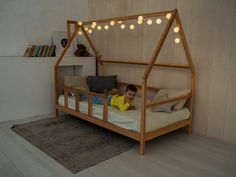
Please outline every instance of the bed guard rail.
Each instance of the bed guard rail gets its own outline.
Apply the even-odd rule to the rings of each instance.
[[[59,86],[64,90],[64,104],[67,109],[68,107],[68,99],[69,91],[74,91],[75,96],[76,98],[75,107],[77,112],[81,112],[80,111],[79,107],[80,108],[79,104],[80,100],[80,94],[84,94],[88,95],[88,115],[91,116],[92,116],[92,97],[99,97],[103,99],[103,120],[106,121],[108,120],[108,102],[107,95],[105,94],[101,94],[93,92],[88,91],[85,89],[77,87],[68,87],[64,85]]]

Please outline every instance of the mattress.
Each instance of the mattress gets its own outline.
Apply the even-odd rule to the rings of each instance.
[[[135,100],[136,110],[130,110],[123,112],[121,112],[117,109],[113,107],[108,106],[108,122],[112,123],[113,124],[126,129],[135,131],[140,132],[141,109],[141,98],[136,96]],[[146,132],[150,132],[182,120],[188,119],[190,115],[188,108],[183,108],[183,109],[169,113],[163,112],[151,112],[149,108],[146,111]],[[93,104],[92,109],[92,116],[102,120],[103,118],[103,105],[101,105]],[[84,100],[85,101],[80,101],[80,108],[79,108],[81,113],[88,114],[88,101]],[[68,107],[71,109],[75,110],[75,97],[69,96],[68,99]],[[58,101],[59,105],[64,106],[64,95],[60,95]]]

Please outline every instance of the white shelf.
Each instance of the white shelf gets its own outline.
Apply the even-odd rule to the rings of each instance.
[[[95,61],[95,57],[65,57],[65,59],[64,57],[59,65],[60,66],[83,66],[84,64],[88,64],[92,62],[93,64]]]

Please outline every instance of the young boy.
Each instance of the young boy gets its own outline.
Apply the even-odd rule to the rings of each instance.
[[[113,107],[117,108],[121,111],[123,112],[123,111],[135,109],[134,101],[136,93],[137,93],[137,88],[133,85],[128,85],[126,88],[125,93],[122,95],[108,95],[108,105],[112,106]],[[93,97],[92,99],[92,103],[97,104],[103,104],[103,100],[101,98],[97,97]]]
[[[111,106],[114,107],[118,108],[119,110],[123,112],[124,111],[132,109],[135,109],[135,105],[134,102],[135,96],[137,92],[137,88],[133,85],[128,85],[126,88],[124,95],[121,96],[117,95],[112,96],[110,103]]]

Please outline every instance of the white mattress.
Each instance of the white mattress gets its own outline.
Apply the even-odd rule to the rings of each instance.
[[[135,99],[136,110],[130,110],[123,112],[121,112],[115,108],[109,106],[108,109],[108,122],[109,122],[123,128],[140,132],[140,125],[141,113],[140,108],[141,102],[141,98],[137,97]],[[146,115],[146,132],[149,132],[166,126],[179,121],[184,120],[189,118],[190,114],[189,110],[187,108],[183,108],[183,109],[169,113],[161,112],[152,112],[148,109],[147,108]],[[92,115],[95,117],[99,119],[103,119],[103,105],[101,105],[93,104]],[[88,102],[86,101],[80,101],[80,112],[87,114],[88,114]],[[68,107],[75,110],[75,97],[69,96],[68,99]],[[64,106],[64,95],[60,95],[58,102],[60,105]]]

